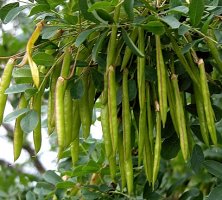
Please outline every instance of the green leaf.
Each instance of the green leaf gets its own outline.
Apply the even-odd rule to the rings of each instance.
[[[172,15],[169,15],[165,16],[161,18],[162,20],[163,21],[169,25],[172,29],[176,29],[179,28],[179,27],[181,23]]]
[[[88,8],[88,12],[91,12],[97,9],[102,9],[106,10],[106,9],[111,7],[112,6],[111,2],[105,1],[98,1],[100,2],[96,2],[93,4]]]
[[[29,88],[31,89],[27,89],[24,94],[24,95],[26,99],[27,100],[28,100],[35,95],[38,91],[38,89],[36,88]]]
[[[26,200],[36,200],[36,196],[35,195],[32,191],[28,191],[26,194]]]
[[[73,15],[67,14],[64,15],[64,20],[70,24],[75,25],[76,25],[78,21],[78,17]]]
[[[50,193],[54,190],[54,188],[51,184],[43,182],[38,182],[36,186],[34,187],[34,191],[37,195],[41,196],[42,195],[46,195]]]
[[[56,9],[54,8],[60,5],[63,5],[65,3],[64,0],[46,0],[48,4],[49,4],[52,9]]]
[[[182,36],[186,34],[184,33],[187,33],[190,29],[190,27],[188,26],[186,26],[182,24],[178,29],[178,34]]]
[[[131,101],[135,99],[137,94],[137,88],[136,81],[134,79],[130,79],[128,82],[128,89],[129,97],[129,101]]]
[[[207,199],[208,200],[221,200],[221,197],[222,185],[220,185],[214,188],[213,189],[210,193]]]
[[[175,7],[171,9],[170,9],[166,12],[170,12],[168,13],[172,12],[175,13],[173,12],[187,14],[189,12],[189,8],[185,6],[178,6],[176,7]]]
[[[133,53],[138,56],[140,57],[144,57],[144,55],[137,47],[132,40],[128,35],[126,31],[123,29],[122,28],[122,32],[123,38],[129,48],[131,49],[132,53]]]
[[[43,178],[45,181],[54,185],[59,184],[57,183],[63,182],[62,178],[55,173],[54,171],[50,170],[49,170],[45,172],[43,176]]]
[[[104,86],[104,78],[103,73],[102,75],[99,71],[95,70],[92,70],[92,78],[95,86],[98,91],[102,91]]]
[[[176,157],[180,149],[180,143],[179,139],[176,134],[164,140],[162,144],[161,155],[164,159],[169,160]]]
[[[193,172],[198,173],[201,168],[202,164],[204,161],[204,155],[202,150],[200,146],[196,144],[193,149],[190,162],[191,162],[191,168],[195,171]]]
[[[50,9],[50,8],[48,4],[38,4],[32,8],[29,14],[29,17],[34,15],[40,13],[47,11],[51,10]]]
[[[222,163],[218,162],[219,161],[209,160],[205,160],[203,163],[204,166],[208,171],[210,173],[217,177],[217,178],[222,179],[222,169],[221,171],[222,167]]]
[[[25,133],[29,133],[33,131],[36,127],[38,123],[39,119],[38,118],[38,114],[41,114],[33,110],[30,110],[22,120],[21,119],[20,125],[22,129]]]
[[[106,22],[113,23],[114,22],[113,18],[107,11],[100,9],[99,8],[96,12],[98,16],[100,21],[103,23],[105,22],[106,24]]]
[[[52,37],[56,34],[59,29],[61,29],[61,27],[55,26],[50,26],[48,27],[44,27],[42,31],[42,39],[48,39]]]
[[[28,89],[34,88],[29,84],[18,84],[10,86],[7,90],[6,88],[5,94],[12,94],[24,92]]]
[[[0,9],[0,18],[3,22],[5,18],[9,11],[19,6],[19,3],[17,2],[15,3],[11,3],[7,4]]]
[[[83,96],[84,92],[84,86],[82,80],[83,79],[80,79],[76,81],[75,80],[74,85],[73,83],[70,89],[70,91],[72,98],[73,99],[79,99]]]
[[[194,26],[198,26],[201,21],[202,16],[204,12],[204,0],[192,0],[190,1],[189,10],[189,15],[191,23]]]
[[[18,68],[13,70],[13,74],[12,75],[15,80],[16,83],[19,84],[26,84],[31,83],[32,85],[33,81],[31,71],[29,67],[28,68],[26,67],[21,67],[23,68]],[[44,77],[42,73],[40,73],[40,79],[42,79]]]
[[[134,13],[133,8],[134,4],[134,0],[124,0],[123,6],[124,6],[125,11],[128,16],[129,20],[133,21],[134,17]]]
[[[72,188],[76,185],[72,182],[70,181],[64,181],[56,184],[56,188],[61,189],[67,189]]]
[[[184,200],[193,199],[194,197],[198,197],[200,194],[200,190],[197,188],[191,188],[191,189],[183,193],[179,199],[180,200]]]
[[[79,8],[82,14],[85,19],[91,21],[95,23],[99,23],[99,20],[95,18],[95,16],[90,12],[88,12],[88,8],[89,9],[87,0],[78,0]]]
[[[43,52],[40,52],[36,53],[33,57],[34,62],[38,65],[51,66],[53,65],[54,61],[54,57],[51,55],[47,54]]]
[[[25,9],[29,7],[28,5],[24,5],[24,6],[17,7],[12,9],[7,13],[6,17],[5,17],[3,22],[6,24],[10,22],[11,21],[16,17]]]
[[[104,40],[107,36],[108,30],[104,32],[103,32],[97,40],[92,50],[92,58],[95,63],[96,61],[96,59],[99,52],[100,51]]]
[[[158,21],[151,21],[146,24],[143,24],[142,27],[149,32],[151,32],[158,35],[162,35],[165,31],[164,24],[162,22]]]
[[[76,47],[78,47],[86,40],[89,35],[95,31],[95,29],[88,29],[90,30],[86,30],[80,33],[76,39],[75,44]]]
[[[31,109],[27,108],[21,108],[23,109],[19,109],[14,111],[7,115],[4,119],[4,123],[6,123],[10,122],[14,120],[18,117],[24,114],[25,113],[26,113]]]

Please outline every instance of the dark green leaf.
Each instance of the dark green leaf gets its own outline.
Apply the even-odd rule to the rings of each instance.
[[[175,134],[169,138],[165,139],[162,144],[162,146],[161,155],[164,159],[169,160],[177,156],[178,153],[180,149],[180,141],[176,134]]]
[[[151,66],[146,66],[145,71],[145,79],[148,81],[154,82],[157,81],[157,72],[155,68]]]
[[[165,31],[164,24],[162,22],[158,21],[151,21],[146,24],[143,24],[142,27],[149,32],[151,32],[158,35],[162,35]]]
[[[179,28],[179,27],[181,23],[172,15],[168,15],[161,18],[165,23],[166,23],[173,29],[175,29]]]
[[[197,26],[201,21],[202,16],[204,11],[204,0],[192,0],[190,1],[189,10],[189,15],[191,23],[193,26]]]
[[[209,160],[205,160],[203,163],[204,166],[208,171],[210,173],[217,177],[217,178],[222,179],[222,169],[221,171],[222,167],[222,163],[218,162],[219,161]]]
[[[22,115],[30,110],[29,108],[21,108],[23,109],[19,109],[14,111],[7,115],[4,119],[4,123],[6,123],[10,122],[14,120],[18,117]]]
[[[54,188],[51,184],[43,182],[38,182],[36,186],[34,188],[34,192],[39,195],[41,196],[42,195],[46,195],[50,193],[54,190]]]
[[[38,4],[32,8],[29,14],[29,16],[33,16],[33,15],[43,12],[51,10],[50,9],[49,5],[47,4]]]
[[[185,6],[179,6],[175,7],[171,9],[170,9],[166,12],[171,12],[176,13],[174,12],[179,13],[187,14],[189,10],[189,8]]]
[[[18,85],[14,85],[10,86],[7,90],[6,88],[5,94],[12,94],[24,92],[28,89],[34,88],[29,84],[16,84]]]
[[[69,24],[76,25],[78,21],[78,17],[73,15],[67,14],[65,14],[64,17],[65,21],[69,23]]]
[[[32,191],[28,191],[26,194],[26,200],[36,200],[36,196],[35,195]]]
[[[61,189],[66,189],[73,188],[75,185],[76,184],[70,181],[64,181],[56,184],[56,188]]]
[[[83,96],[84,92],[84,86],[82,80],[83,79],[80,79],[76,81],[75,80],[74,85],[73,83],[70,89],[70,91],[72,98],[73,99],[79,99]]]
[[[45,181],[54,185],[59,184],[57,183],[63,182],[62,178],[55,173],[54,171],[50,170],[49,170],[45,172],[43,176],[43,178]]]
[[[57,33],[60,28],[61,30],[61,27],[55,26],[50,26],[48,27],[44,27],[42,31],[42,39],[48,39],[52,37]]]
[[[49,4],[52,9],[56,9],[54,8],[65,3],[64,0],[46,0],[48,4]]]
[[[128,89],[129,97],[129,101],[131,101],[135,99],[137,94],[137,88],[136,81],[134,79],[130,79],[128,82]]]
[[[17,2],[15,3],[11,3],[7,4],[0,9],[0,18],[3,22],[5,18],[9,11],[19,6],[19,3]]]
[[[25,133],[29,133],[33,131],[36,127],[38,123],[39,119],[38,118],[38,114],[42,114],[40,113],[35,112],[37,111],[32,110],[28,112],[25,117],[24,116],[20,123],[22,129]]]
[[[208,200],[221,200],[221,197],[222,185],[220,185],[214,188],[213,189],[210,193],[207,199]]]
[[[88,12],[91,12],[97,9],[102,9],[106,10],[106,9],[111,7],[112,6],[111,2],[105,1],[98,1],[100,2],[96,2],[89,7]]]
[[[40,52],[36,53],[33,57],[34,63],[35,61],[37,65],[52,66],[54,62],[54,57],[51,55],[47,54],[43,52]]]
[[[134,4],[134,0],[125,0],[123,4],[125,10],[127,15],[128,15],[129,20],[133,21],[134,17],[134,13],[133,8]]]
[[[27,89],[24,94],[25,98],[28,100],[37,93],[38,89],[36,88],[30,88],[32,89]]]
[[[108,30],[104,32],[103,32],[97,40],[92,50],[92,57],[93,61],[97,62],[96,61],[96,59],[99,52],[100,51],[104,40],[107,36]]]
[[[78,47],[86,40],[89,35],[95,31],[95,29],[88,29],[90,30],[86,30],[80,33],[76,39],[75,44],[76,47]]]
[[[213,105],[212,104],[213,111],[214,109],[215,118],[216,122],[219,122],[222,118],[222,110],[219,106]]]
[[[200,190],[197,188],[191,188],[191,189],[183,193],[179,199],[180,200],[184,200],[193,199],[194,197],[198,197],[200,193]]]
[[[96,70],[92,70],[92,78],[95,86],[98,91],[102,91],[104,86],[104,78],[102,74]]]
[[[196,144],[193,149],[190,162],[191,162],[191,168],[195,171],[193,172],[198,173],[202,166],[202,164],[204,161],[204,155],[202,150],[200,146]]]
[[[190,27],[188,26],[186,26],[182,24],[178,29],[178,34],[182,36],[186,34],[184,33],[187,33],[190,29]]]
[[[103,20],[99,20],[104,23],[104,22],[113,23],[114,22],[113,18],[107,11],[100,9],[99,8],[96,12],[97,14],[100,18],[101,19]]]
[[[88,12],[88,8],[89,9],[87,0],[78,0],[79,4],[79,8],[82,14],[85,19],[91,21],[95,23],[99,23],[99,20],[95,18],[95,16],[90,12]]]
[[[7,24],[8,23],[14,19],[16,17],[25,9],[29,7],[30,6],[25,5],[24,6],[16,7],[12,9],[7,13],[6,17],[5,17],[3,22]]]
[[[129,48],[131,49],[132,53],[133,53],[138,56],[140,57],[144,57],[144,55],[137,47],[132,40],[128,35],[126,31],[123,29],[122,28],[122,32],[123,38]]]
[[[100,196],[100,194],[95,192],[96,191],[92,191],[87,189],[83,189],[81,190],[82,196],[85,198],[83,199],[90,200],[94,200],[99,198]]]

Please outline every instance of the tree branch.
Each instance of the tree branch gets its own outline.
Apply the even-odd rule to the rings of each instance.
[[[23,149],[27,151],[31,159],[33,160],[35,168],[37,169],[39,173],[44,173],[46,171],[44,167],[38,158],[35,154],[35,152],[33,148],[32,149],[30,145],[27,141],[26,144],[23,144]],[[8,134],[7,135],[8,138],[12,141],[13,141],[13,129],[11,125],[3,123],[2,126],[3,124],[3,126],[6,130]]]

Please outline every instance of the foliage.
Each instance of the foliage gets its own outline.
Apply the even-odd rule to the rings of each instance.
[[[48,115],[48,133],[57,138],[58,155],[59,161],[58,172],[47,171],[32,191],[26,192],[26,199],[116,199],[125,199],[129,198],[144,199],[202,199],[207,197],[208,200],[220,198],[221,180],[221,117],[221,81],[222,65],[220,43],[221,27],[220,16],[222,12],[219,1],[196,1],[172,0],[168,1],[118,0],[106,1],[72,0],[68,1],[36,0],[23,5],[17,2],[3,5],[0,10],[1,23],[9,23],[28,10],[28,19],[36,22],[36,27],[31,36],[26,39],[26,51],[14,54],[24,42],[12,38],[12,45],[8,39],[12,37],[8,34],[3,34],[3,42],[0,48],[1,56],[16,55],[10,56],[17,66],[9,76],[5,73],[10,64],[6,64],[0,87],[0,105],[4,108],[6,96],[11,93],[20,99],[17,109],[4,118],[5,123],[16,119],[14,138],[14,156],[16,160],[20,154],[23,135],[32,132],[36,154],[41,146],[41,136],[42,116]],[[95,120],[101,120],[103,131],[103,140],[94,140],[89,136],[91,124],[95,121],[93,113],[101,109],[101,116]],[[41,107],[47,103],[49,111],[41,113]],[[9,87],[3,83],[12,79],[14,84]],[[5,44],[8,49],[15,45],[10,52],[4,51]]]

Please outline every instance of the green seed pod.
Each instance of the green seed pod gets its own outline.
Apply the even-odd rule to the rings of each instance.
[[[13,141],[14,157],[14,161],[16,161],[19,157],[21,153],[23,142],[23,130],[21,128],[20,123],[24,115],[19,116],[17,119],[16,119],[14,131],[13,136],[14,134]],[[28,104],[27,100],[25,99],[24,95],[21,95],[18,106],[18,109],[26,108]]]
[[[0,87],[0,125],[2,124],[4,113],[5,108],[7,99],[7,96],[9,95],[5,94],[5,90],[9,87],[11,81],[12,73],[14,65],[15,60],[12,58],[10,58],[7,63],[5,67],[1,78]]]

